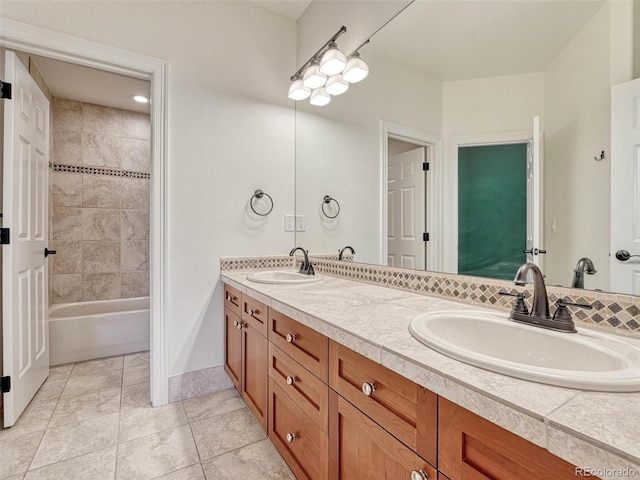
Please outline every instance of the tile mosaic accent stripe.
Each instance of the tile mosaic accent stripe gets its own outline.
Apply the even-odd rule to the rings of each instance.
[[[94,175],[133,178],[140,179],[150,179],[150,173],[141,172],[99,167],[57,164],[51,164],[52,170],[56,172],[77,173]]]
[[[302,256],[296,254],[294,267],[294,257],[286,256],[258,257],[233,257],[221,258],[220,267],[222,271],[247,270],[254,270],[280,268],[298,268],[302,260]],[[338,254],[327,254],[325,255],[310,255],[314,265],[318,259],[338,261]],[[353,254],[345,254],[342,261],[353,262]]]
[[[341,261],[314,256],[314,270],[318,273],[420,293],[439,296],[460,301],[499,308],[507,311],[511,309],[513,298],[499,295],[500,290],[516,293],[524,290],[529,302],[533,294],[533,286],[516,287],[513,282],[443,273],[427,272]],[[561,297],[577,303],[586,303],[593,306],[593,310],[572,309],[572,314],[575,321],[584,326],[594,326],[612,329],[617,333],[628,333],[640,336],[640,298],[627,295],[573,289],[561,287],[546,286],[551,306]],[[250,257],[227,259],[221,259],[221,270],[237,270],[284,267],[292,266],[291,257]]]

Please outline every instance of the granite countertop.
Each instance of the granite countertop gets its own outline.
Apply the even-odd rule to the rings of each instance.
[[[608,469],[606,478],[630,478],[628,471],[615,472],[616,469],[633,469],[640,479],[640,393],[609,393],[584,391],[535,383],[484,370],[455,360],[428,348],[411,336],[407,327],[412,318],[424,312],[446,310],[492,310],[480,306],[324,275],[323,282],[297,285],[262,284],[249,281],[246,277],[252,271],[222,271],[222,280],[279,311],[436,393],[544,448],[579,467]],[[618,337],[622,340],[639,344],[637,340]]]

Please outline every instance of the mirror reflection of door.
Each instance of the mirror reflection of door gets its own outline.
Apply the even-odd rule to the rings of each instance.
[[[527,143],[467,146],[458,148],[458,273],[468,275],[511,280],[520,265],[527,260],[523,250],[527,242]]]
[[[388,230],[387,265],[405,268],[424,270],[427,268],[426,261],[426,243],[423,238],[426,222],[426,186],[425,177],[426,171],[422,169],[426,158],[426,148],[413,145],[403,142],[392,143],[390,139],[388,162]],[[404,148],[412,148],[401,153],[392,154],[392,152]]]

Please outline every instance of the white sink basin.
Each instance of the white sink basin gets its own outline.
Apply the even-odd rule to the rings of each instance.
[[[248,275],[247,279],[254,282],[273,284],[297,284],[312,283],[322,281],[323,277],[318,275],[308,275],[299,273],[294,271],[278,270],[274,270],[270,271],[262,271],[253,273]]]
[[[442,311],[422,314],[411,320],[409,328],[413,336],[426,345],[450,357],[485,369],[536,382],[579,389],[616,392],[627,392],[640,391],[640,347],[634,342],[593,331],[578,328],[578,333],[562,333],[508,321],[508,314],[467,311]]]

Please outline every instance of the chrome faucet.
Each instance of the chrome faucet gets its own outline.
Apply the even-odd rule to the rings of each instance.
[[[310,262],[307,251],[300,247],[296,247],[290,251],[289,255],[294,257],[295,252],[298,250],[302,251],[303,255],[304,255],[304,259],[300,266],[299,273],[309,275],[313,275],[315,274],[313,266]]]
[[[575,268],[571,286],[573,288],[577,288],[584,289],[584,275],[586,274],[593,275],[597,272],[591,259],[583,257],[578,262]]]
[[[352,246],[346,246],[345,247],[339,250],[339,254],[338,259],[339,261],[343,260],[343,257],[345,250],[349,249],[350,250],[352,255],[355,255],[356,253]]]

